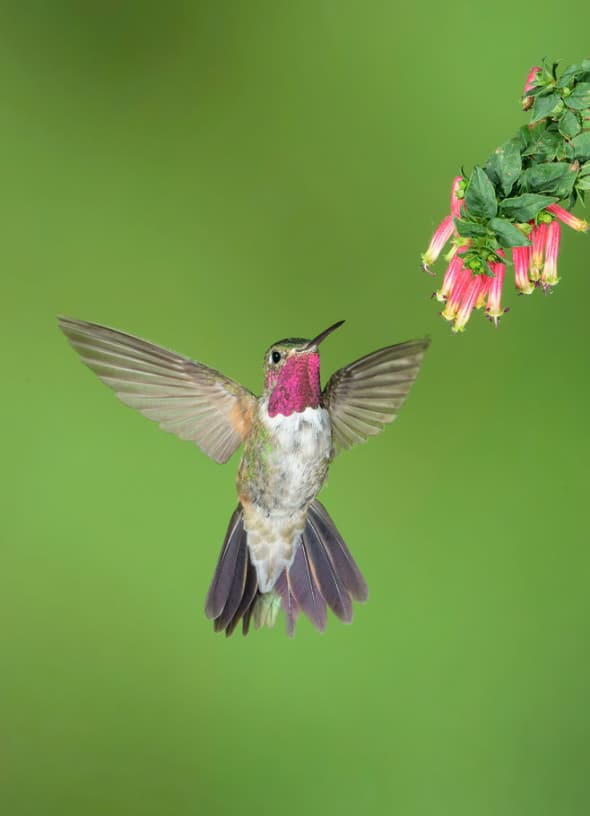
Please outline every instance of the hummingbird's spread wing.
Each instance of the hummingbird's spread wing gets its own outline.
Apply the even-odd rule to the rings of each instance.
[[[330,378],[323,392],[323,402],[329,413],[332,424],[334,445],[336,452],[367,440],[369,436],[379,434],[385,425],[393,421],[406,398],[419,370],[422,359],[430,341],[425,338],[384,348],[366,356],[335,372]]]
[[[207,366],[130,335],[92,323],[61,317],[58,324],[85,364],[113,389],[120,400],[160,424],[163,429],[193,442],[212,459],[220,463],[226,462],[241,443],[249,429],[256,404],[254,395],[234,381]]]

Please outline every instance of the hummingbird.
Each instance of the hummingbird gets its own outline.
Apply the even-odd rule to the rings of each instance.
[[[161,425],[163,429],[192,442],[216,463],[225,463],[243,443],[236,483],[238,504],[231,516],[204,608],[215,629],[230,635],[240,622],[246,635],[253,620],[255,628],[274,625],[281,609],[285,613],[287,634],[293,637],[298,616],[303,613],[318,631],[325,631],[328,607],[343,622],[352,622],[352,601],[364,602],[368,596],[366,581],[325,507],[317,499],[335,455],[375,435],[395,419],[417,375],[430,339],[423,338],[381,348],[336,371],[321,388],[319,347],[344,321],[336,322],[312,339],[288,338],[273,343],[265,352],[263,364],[264,386],[259,398],[239,383],[208,366],[121,331],[85,321],[59,317],[59,326],[83,361],[125,403]]]

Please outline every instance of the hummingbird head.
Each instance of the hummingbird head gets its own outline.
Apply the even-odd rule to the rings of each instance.
[[[265,396],[268,396],[268,412],[271,417],[279,414],[288,416],[295,412],[301,412],[308,407],[319,408],[321,398],[319,344],[345,321],[338,321],[311,340],[299,338],[286,338],[275,343],[266,351],[264,360],[265,382]]]

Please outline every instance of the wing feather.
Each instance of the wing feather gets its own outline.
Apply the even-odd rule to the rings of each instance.
[[[82,360],[107,385],[113,390],[121,401],[158,423],[165,430],[194,443],[213,460],[222,463],[227,461],[240,444],[249,428],[256,405],[256,399],[252,393],[221,373],[202,364],[141,339],[97,324],[61,317],[59,321],[60,327]]]
[[[323,402],[329,412],[332,425],[335,449],[337,451],[365,441],[371,436],[378,434],[384,427],[395,419],[399,409],[403,404],[418,373],[422,360],[430,341],[426,338],[383,348],[362,358],[339,370],[332,375],[323,392]]]

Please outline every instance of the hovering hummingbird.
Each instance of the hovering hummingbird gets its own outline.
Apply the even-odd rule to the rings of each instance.
[[[243,442],[244,448],[237,475],[238,505],[231,517],[204,609],[216,629],[230,635],[240,621],[247,635],[252,617],[256,627],[274,624],[281,608],[285,611],[288,636],[293,636],[298,615],[302,611],[319,631],[325,630],[327,605],[344,623],[352,621],[352,600],[365,601],[368,595],[366,582],[324,506],[315,498],[326,480],[330,463],[339,451],[365,441],[394,420],[416,377],[429,340],[419,339],[380,349],[336,371],[321,390],[319,348],[321,342],[345,321],[337,322],[311,340],[292,338],[277,341],[264,354],[264,390],[260,397],[212,368],[123,332],[92,323],[61,317],[59,325],[80,357],[123,401],[181,438],[192,441],[215,462],[225,463]]]

